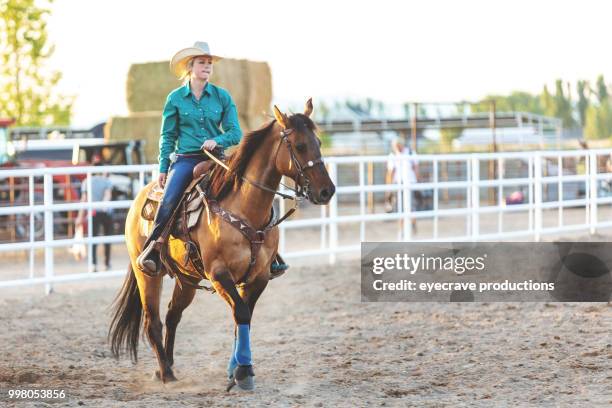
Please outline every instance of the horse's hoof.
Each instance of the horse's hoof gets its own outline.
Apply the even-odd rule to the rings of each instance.
[[[227,389],[229,392],[233,386],[237,385],[239,389],[247,391],[251,391],[255,389],[255,385],[254,378],[255,375],[252,366],[237,366],[234,370],[233,376],[231,377]]]
[[[172,382],[177,381],[177,379],[172,372],[166,373],[162,379],[162,377],[159,370],[156,370],[153,379],[156,380],[162,381],[164,383]]]
[[[166,374],[165,378],[161,380],[164,382],[163,383],[175,382],[178,381],[174,374],[170,373],[171,374]]]
[[[229,392],[236,384],[235,380],[233,375],[229,377],[228,382],[226,388],[226,392]]]

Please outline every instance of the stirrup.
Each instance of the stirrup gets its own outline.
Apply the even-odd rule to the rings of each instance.
[[[152,251],[157,250],[159,255],[159,245],[157,241],[151,241],[140,254],[137,259],[137,264],[143,272],[147,275],[151,277],[155,277],[159,275],[160,269],[160,265],[151,259],[147,259],[151,254]]]

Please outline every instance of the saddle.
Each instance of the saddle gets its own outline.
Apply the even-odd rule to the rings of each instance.
[[[205,268],[200,251],[199,246],[192,240],[190,232],[197,227],[201,215],[204,210],[215,213],[231,225],[238,229],[249,241],[251,249],[251,259],[247,272],[241,281],[237,285],[247,283],[249,273],[256,261],[256,257],[268,231],[280,223],[276,211],[272,208],[269,222],[262,230],[257,230],[236,215],[224,209],[213,199],[208,196],[208,187],[210,180],[209,171],[214,163],[210,161],[205,161],[200,163],[194,168],[192,181],[185,190],[177,208],[166,226],[167,246],[163,246],[160,251],[161,262],[172,277],[177,277],[180,283],[211,291],[215,289],[198,285],[199,281],[205,279]],[[153,221],[164,192],[156,183],[153,188],[149,191],[141,211],[141,216],[144,220]],[[271,270],[270,280],[284,274],[284,270]],[[277,259],[284,263],[277,253]],[[180,264],[180,268],[176,266],[177,259]]]
[[[197,217],[201,212],[201,202],[195,204],[195,196],[192,194],[196,185],[202,184],[202,187],[206,192],[209,179],[209,171],[212,167],[214,163],[211,161],[204,161],[197,164],[193,170],[193,180],[186,188],[180,201],[179,207],[186,202],[185,199],[187,196],[187,203],[191,203],[188,209],[189,214],[199,211],[197,214],[190,217],[190,221],[188,229],[195,226],[194,222],[197,222]],[[148,221],[153,221],[155,217],[159,203],[163,196],[164,191],[156,182],[153,188],[149,191],[144,205],[141,211],[142,218]],[[176,217],[177,212],[174,217],[168,222],[172,223],[181,221],[180,217]],[[173,225],[172,232],[181,231],[180,225]]]

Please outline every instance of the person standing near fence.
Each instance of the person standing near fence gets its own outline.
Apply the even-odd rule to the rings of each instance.
[[[92,210],[92,236],[109,235],[113,234],[112,208],[97,208]],[[108,173],[104,172],[102,175],[91,175],[91,187],[92,189],[91,202],[112,201],[112,183],[108,177]],[[105,266],[106,270],[111,270],[111,243],[104,243]],[[82,181],[81,190],[81,202],[88,202],[87,191],[87,179]],[[92,244],[92,262],[94,266],[94,271],[97,271],[97,244]],[[80,209],[76,221],[76,225],[83,224],[85,220],[85,209]],[[98,166],[103,164],[99,161],[93,164]]]
[[[387,184],[393,183],[394,184],[407,185],[418,183],[418,166],[417,161],[413,159],[414,153],[404,142],[402,138],[396,138],[391,143],[391,151],[387,163],[387,171],[386,180]],[[396,199],[403,192],[399,191],[397,194],[393,193],[388,194],[386,198],[386,212],[392,212],[396,203],[398,207],[396,211],[400,212],[400,207],[401,200]],[[411,197],[411,211],[420,209],[422,196],[420,191],[413,191]],[[416,233],[417,227],[415,218],[411,219],[413,233]],[[400,229],[403,225],[403,217],[400,221]],[[406,155],[411,158],[405,158]]]

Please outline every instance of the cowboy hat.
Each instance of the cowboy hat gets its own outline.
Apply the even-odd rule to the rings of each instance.
[[[183,76],[187,70],[187,64],[190,58],[198,56],[211,56],[214,63],[222,58],[211,53],[207,42],[200,42],[198,41],[191,47],[186,48],[179,51],[173,56],[170,62],[170,69],[179,78]]]

